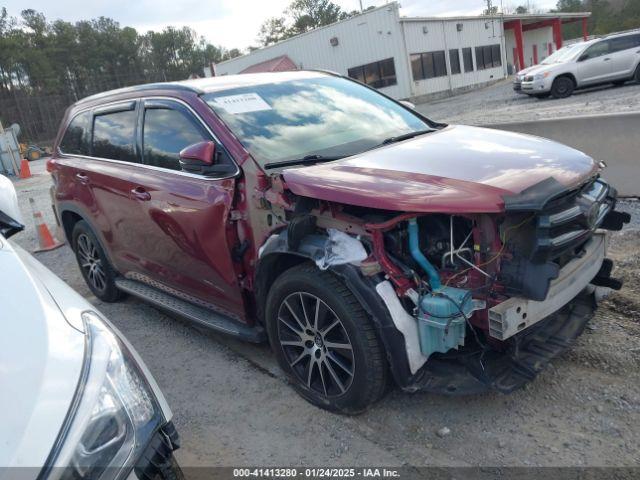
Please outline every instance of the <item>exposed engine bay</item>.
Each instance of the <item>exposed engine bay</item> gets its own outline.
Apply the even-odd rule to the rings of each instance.
[[[268,241],[260,255],[279,250],[294,250],[310,257],[322,268],[329,268],[343,276],[378,320],[382,337],[392,354],[404,356],[405,369],[395,367],[395,378],[405,390],[424,389],[449,393],[470,393],[492,387],[504,392],[512,391],[533,378],[549,360],[562,351],[581,333],[594,311],[593,288],[599,286],[620,289],[621,283],[611,277],[612,262],[606,258],[606,230],[619,230],[629,219],[628,215],[615,211],[616,191],[598,177],[569,193],[550,179],[532,187],[516,198],[506,199],[504,214],[478,214],[450,213],[417,214],[379,211],[363,207],[334,205],[304,198],[294,212],[283,211],[288,227]],[[342,232],[344,238],[334,234],[327,236],[329,230]],[[382,315],[391,320],[385,324]]]

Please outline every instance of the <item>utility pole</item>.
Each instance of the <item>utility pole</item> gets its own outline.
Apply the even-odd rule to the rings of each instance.
[[[363,5],[362,0],[359,0],[360,11],[362,14],[363,10]]]

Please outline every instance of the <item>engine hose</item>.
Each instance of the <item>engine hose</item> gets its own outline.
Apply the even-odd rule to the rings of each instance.
[[[434,266],[429,262],[420,249],[419,244],[419,240],[417,219],[415,217],[410,219],[408,223],[409,245],[410,252],[413,258],[420,266],[424,270],[428,277],[430,286],[432,290],[438,290],[441,286],[441,281],[438,273]]]

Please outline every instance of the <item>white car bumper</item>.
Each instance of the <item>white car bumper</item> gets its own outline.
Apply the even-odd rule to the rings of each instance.
[[[548,93],[551,89],[552,79],[548,77],[548,78],[526,81],[524,79],[521,83],[521,92],[534,95],[537,94]]]

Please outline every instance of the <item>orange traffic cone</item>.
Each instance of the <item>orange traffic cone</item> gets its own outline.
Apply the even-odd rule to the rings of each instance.
[[[21,179],[31,178],[31,174],[28,160],[24,158],[22,159],[21,160],[19,177],[20,176]]]
[[[30,205],[32,210],[37,232],[39,243],[39,248],[35,249],[33,253],[38,252],[53,250],[63,245],[64,243],[57,240],[51,233],[48,227],[44,221],[41,212],[35,210],[35,202],[33,198],[29,198]]]

